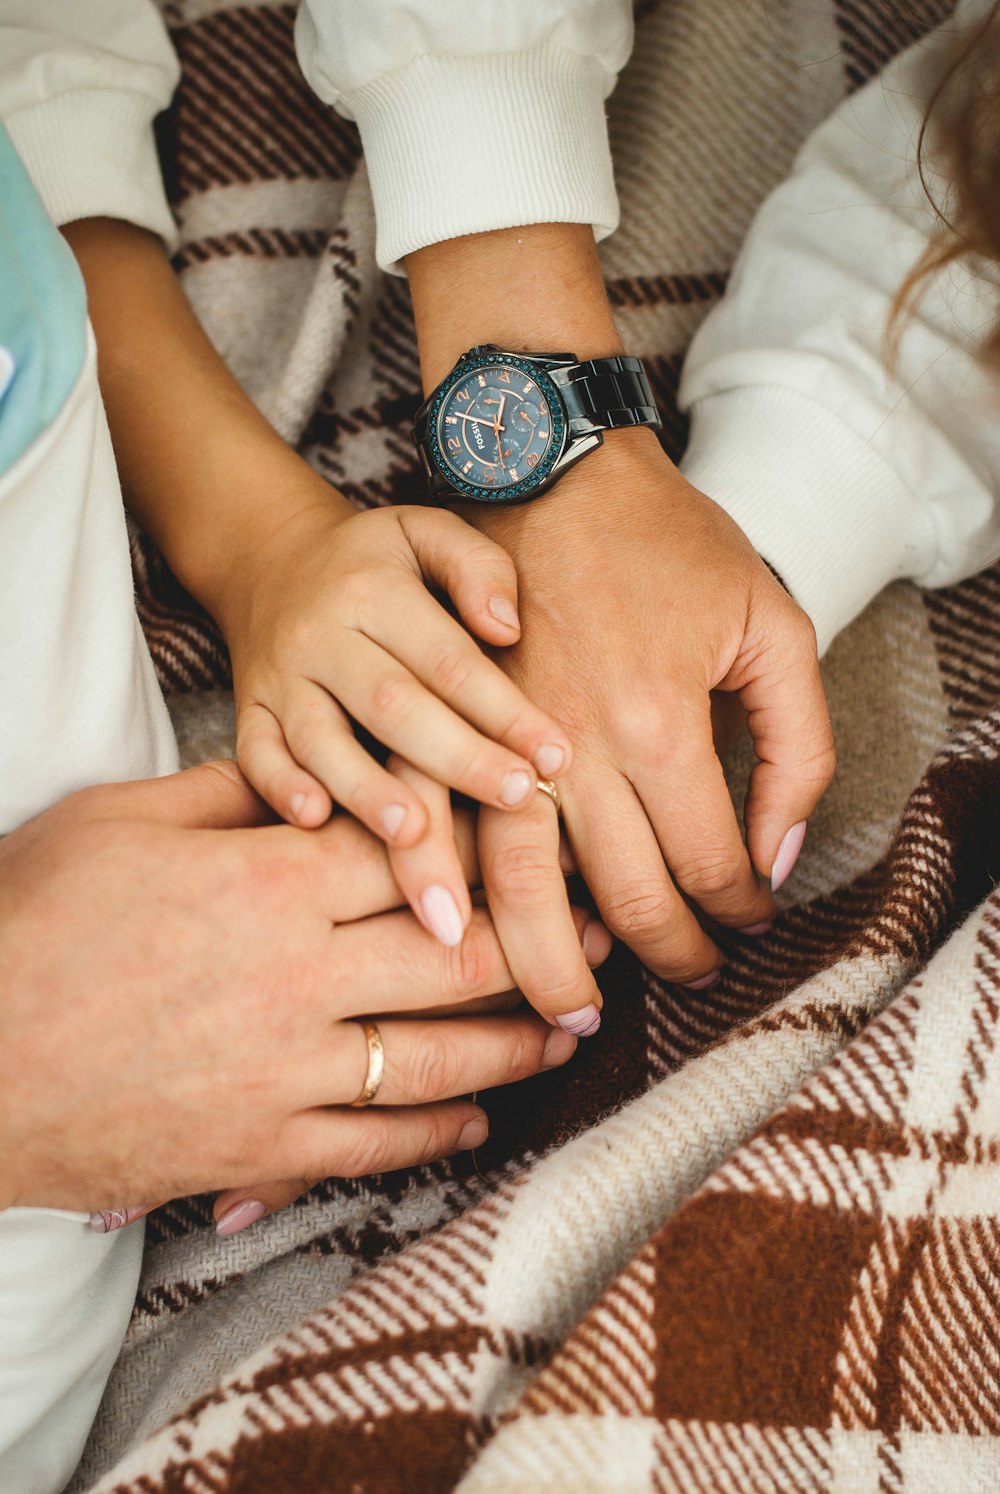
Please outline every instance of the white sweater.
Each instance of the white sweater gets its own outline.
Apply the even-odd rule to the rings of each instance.
[[[926,242],[934,219],[914,175],[914,136],[953,29],[980,16],[987,0],[971,0],[938,39],[922,42],[841,107],[806,143],[791,178],[764,204],[737,265],[729,292],[695,340],[682,383],[682,401],[693,410],[693,436],[684,471],[731,512],[813,618],[823,647],[889,580],[907,576],[929,586],[945,584],[985,566],[1000,553],[1000,522],[995,496],[1000,465],[994,385],[974,356],[996,303],[997,273],[958,264],[940,274],[904,335],[896,384],[885,374],[880,340],[894,292]],[[380,263],[393,269],[408,251],[449,236],[533,220],[590,221],[599,235],[612,230],[617,216],[602,104],[632,44],[628,0],[510,0],[491,6],[450,0],[303,0],[296,36],[303,70],[322,97],[359,122],[377,204]],[[0,112],[57,222],[91,213],[118,214],[172,235],[152,145],[151,118],[168,100],[177,64],[150,0],[86,0],[40,8],[31,0],[0,0]],[[434,169],[453,147],[456,124],[474,109],[479,132],[504,138],[488,180],[467,171],[460,191]]]

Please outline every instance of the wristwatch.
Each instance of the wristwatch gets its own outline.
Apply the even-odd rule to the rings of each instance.
[[[602,444],[605,430],[627,427],[662,425],[641,359],[627,355],[580,361],[571,353],[513,353],[487,343],[467,352],[421,406],[414,421],[413,435],[433,496],[445,501],[460,499],[495,504],[522,503],[546,491],[576,462]]]

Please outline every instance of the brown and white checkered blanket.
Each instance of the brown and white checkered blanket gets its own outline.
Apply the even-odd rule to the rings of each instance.
[[[328,1181],[288,1212],[227,1243],[214,1238],[206,1199],[179,1202],[152,1217],[144,1278],[127,1343],[74,1487],[122,1494],[439,1491],[874,1491],[946,1494],[1000,1490],[1000,958],[1000,571],[937,595],[894,586],[835,644],[825,669],[842,762],[771,934],[759,941],[731,936],[724,983],[699,995],[657,981],[619,950],[603,974],[606,1025],[565,1070],[487,1097],[492,1139],[477,1157],[363,1182]],[[292,6],[175,0],[165,6],[185,72],[163,135],[164,158],[183,233],[178,268],[193,302],[235,371],[285,436],[360,504],[419,498],[408,425],[419,391],[406,286],[375,271],[370,201],[356,133],[307,94],[292,57]],[[628,345],[651,362],[674,454],[685,438],[673,401],[680,354],[717,295],[754,209],[812,124],[883,60],[951,9],[938,0],[644,0],[634,57],[610,105],[624,225],[604,248],[604,266]],[[230,729],[223,648],[146,547],[136,543],[140,606],[189,761],[227,748]]]

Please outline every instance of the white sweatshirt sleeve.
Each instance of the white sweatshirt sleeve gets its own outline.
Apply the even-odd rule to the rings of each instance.
[[[172,247],[176,229],[164,193],[153,132],[153,117],[168,105],[178,80],[178,64],[160,16],[151,0],[0,0],[0,115],[52,219],[60,225],[91,215],[124,219],[158,233]]]
[[[316,94],[359,124],[375,203],[378,263],[398,274],[405,254],[435,242],[471,233],[544,221],[591,223],[599,239],[613,231],[619,220],[603,104],[632,48],[631,0],[378,0],[303,0],[295,32],[300,64]]]
[[[960,260],[933,277],[914,317],[904,324],[896,378],[889,378],[883,341],[894,296],[933,233],[935,217],[916,175],[916,140],[921,118],[957,35],[982,18],[983,2],[965,6],[936,36],[910,49],[867,87],[844,102],[806,143],[790,177],[762,206],[738,260],[726,295],[701,328],[688,355],[679,397],[692,416],[691,442],[682,466],[687,477],[731,514],[813,620],[821,650],[889,581],[907,577],[929,587],[952,584],[1000,555],[1000,380],[976,357],[1000,310],[998,268]],[[939,201],[948,183],[931,179]]]

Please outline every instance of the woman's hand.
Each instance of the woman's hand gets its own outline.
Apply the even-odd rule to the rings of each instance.
[[[575,1042],[531,1014],[422,1021],[411,1013],[508,990],[514,984],[485,911],[476,910],[460,950],[444,950],[406,911],[389,911],[400,899],[381,845],[345,816],[314,832],[263,824],[264,809],[230,764],[218,764],[158,781],[86,790],[10,835],[0,844],[0,983],[6,994],[0,1024],[0,1204],[102,1209],[114,1201],[159,1199],[253,1181],[363,1174],[424,1162],[482,1142],[486,1116],[462,1095],[528,1076],[569,1058]],[[366,1043],[356,1018],[384,1012],[385,1077],[375,1106],[360,1111],[346,1108],[361,1090],[367,1068]]]

